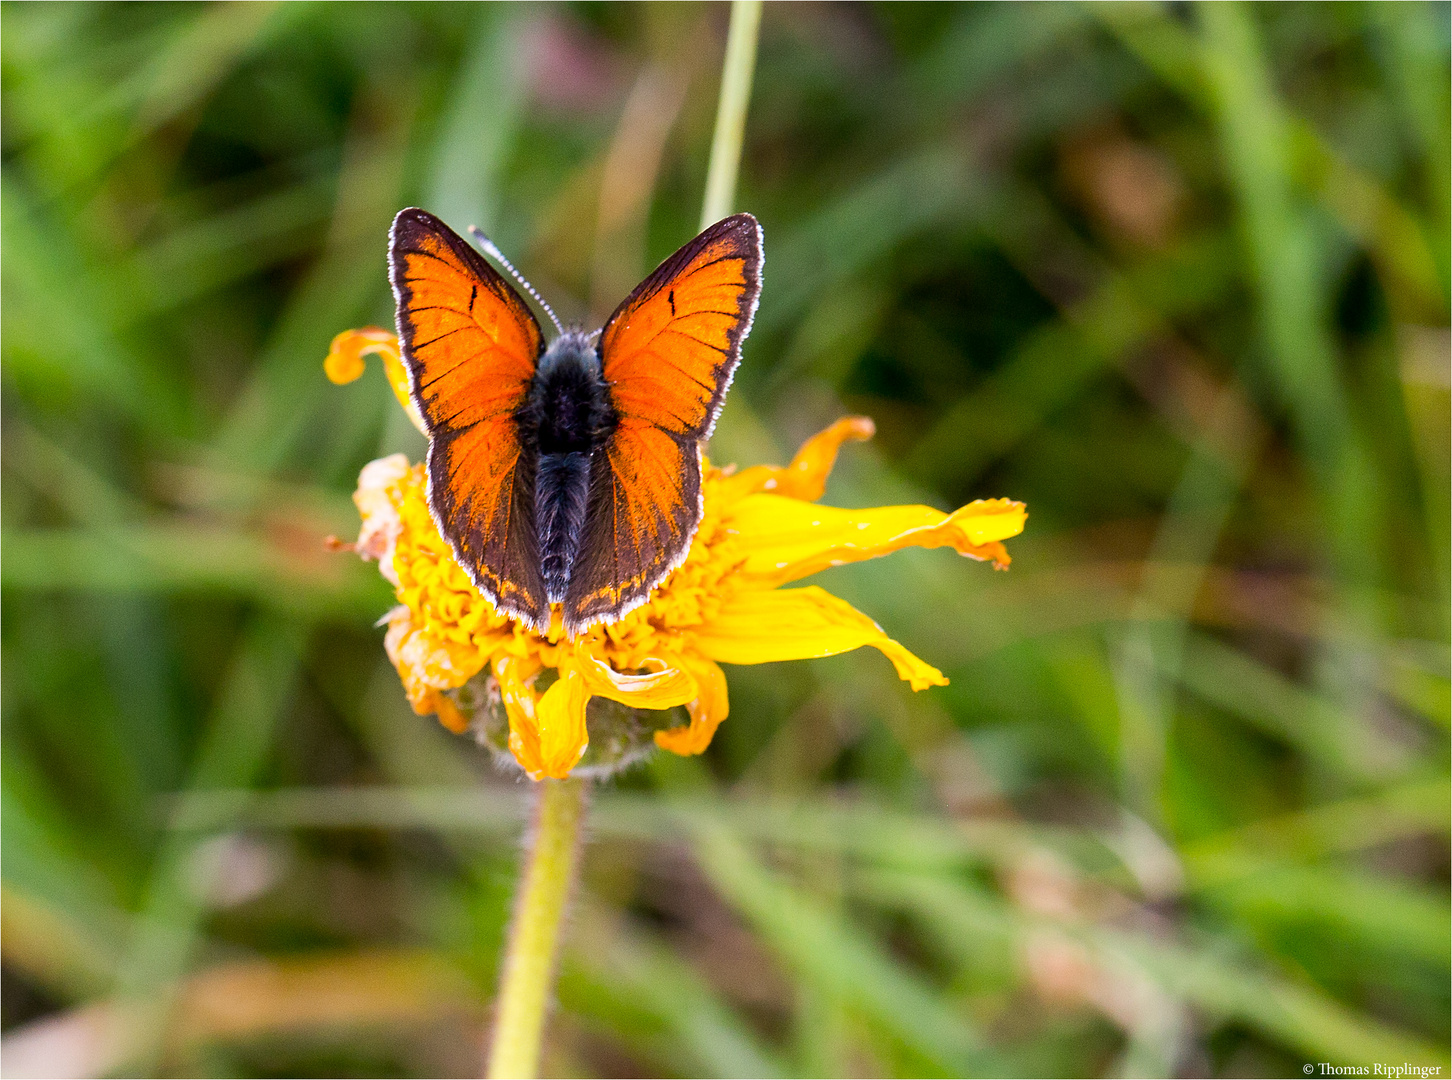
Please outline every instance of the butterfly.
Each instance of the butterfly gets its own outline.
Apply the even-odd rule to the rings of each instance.
[[[740,213],[712,225],[668,258],[623,300],[596,335],[561,327],[550,342],[519,293],[465,240],[424,209],[408,208],[397,214],[390,232],[389,270],[397,305],[397,330],[413,396],[430,440],[427,462],[429,507],[460,566],[495,608],[544,633],[558,603],[567,636],[577,636],[593,624],[613,622],[646,601],[655,586],[683,562],[702,517],[702,444],[714,427],[758,305],[763,259],[762,231],[754,216]]]

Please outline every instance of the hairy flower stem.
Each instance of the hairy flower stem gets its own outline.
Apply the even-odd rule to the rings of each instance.
[[[528,862],[521,880],[497,997],[495,1026],[487,1073],[490,1078],[532,1078],[538,1073],[542,1032],[556,961],[561,923],[575,876],[582,822],[585,814],[587,782],[577,779],[540,781],[537,786],[536,816],[529,844]]]
[[[762,0],[733,0],[729,30],[700,227],[704,229],[731,213],[738,176],[747,112],[754,74]]]

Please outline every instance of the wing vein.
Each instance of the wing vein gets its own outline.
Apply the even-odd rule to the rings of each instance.
[[[419,255],[433,259],[444,264],[457,272],[459,268],[454,262],[436,253],[420,248],[405,248],[401,252],[405,257],[411,255]]]
[[[481,357],[465,357],[452,365],[443,371],[434,374],[426,381],[419,381],[419,387],[420,391],[424,390],[449,374],[466,364],[473,359],[478,359]]]
[[[416,343],[412,342],[408,343],[410,350],[416,353],[420,349],[426,348],[442,340],[468,328],[468,326],[456,328],[426,342],[422,343]]]
[[[472,319],[472,311],[459,308],[444,304],[422,305],[414,305],[410,304],[407,309],[410,313],[431,310],[444,310],[463,315]]]

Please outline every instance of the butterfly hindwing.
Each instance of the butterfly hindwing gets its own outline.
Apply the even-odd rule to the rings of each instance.
[[[670,257],[624,300],[604,326],[599,343],[604,375],[618,422],[611,436],[592,456],[586,523],[564,602],[565,627],[572,634],[594,622],[613,620],[644,601],[656,584],[683,561],[701,518],[701,444],[713,427],[740,356],[740,346],[749,331],[760,291],[762,262],[761,230],[753,216],[739,213],[710,227]]]
[[[544,344],[538,323],[516,291],[461,238],[433,215],[412,207],[397,214],[390,235],[390,275],[397,302],[397,330],[414,400],[424,419],[430,439],[428,466],[430,507],[441,532],[475,585],[500,609],[540,628],[548,624],[548,606],[540,567],[534,505],[535,461],[520,443],[516,414],[524,403]]]

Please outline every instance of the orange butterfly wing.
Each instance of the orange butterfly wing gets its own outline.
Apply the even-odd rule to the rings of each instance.
[[[737,214],[710,227],[664,262],[616,310],[603,329],[600,344],[604,375],[618,420],[616,430],[592,458],[586,526],[564,601],[565,626],[572,634],[595,622],[614,620],[644,601],[656,584],[683,561],[701,519],[701,443],[712,430],[740,356],[740,346],[750,329],[760,292],[763,255],[760,225],[750,214]]]
[[[534,459],[520,445],[515,414],[524,402],[544,344],[536,320],[514,289],[461,238],[433,215],[412,207],[397,214],[390,235],[390,275],[397,303],[397,329],[414,399],[431,437],[428,459],[429,501],[434,518],[459,562],[483,594],[501,610],[543,629],[549,617],[534,518]]]

